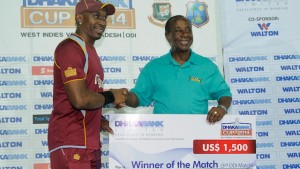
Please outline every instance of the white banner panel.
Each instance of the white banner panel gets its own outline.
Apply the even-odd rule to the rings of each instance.
[[[292,54],[299,52],[299,33],[298,29],[300,25],[298,17],[300,13],[298,8],[300,1],[296,0],[227,0],[223,0],[221,6],[222,16],[222,34],[223,46],[226,50],[223,52],[230,54],[264,55],[272,53],[277,54],[288,52]]]
[[[224,59],[225,77],[231,88],[233,95],[233,100],[231,108],[233,114],[244,115],[256,115],[257,119],[257,169],[263,169],[265,168],[274,169],[300,168],[300,144],[299,140],[300,130],[299,131],[300,120],[299,116],[300,110],[300,85],[300,35],[298,29],[300,25],[298,17],[300,14],[298,8],[300,1],[296,0],[228,0],[222,1],[222,35],[224,50]]]
[[[0,168],[43,169],[49,169],[49,157],[47,139],[49,115],[53,109],[52,104],[53,94],[52,90],[53,80],[52,75],[53,71],[54,51],[59,42],[66,38],[70,33],[75,31],[74,7],[79,0],[14,0],[5,2],[0,11],[1,26],[0,57]],[[210,58],[222,69],[222,55],[220,27],[220,6],[218,0],[204,0],[198,1],[182,0],[178,1],[164,0],[102,0],[105,2],[115,4],[116,12],[113,16],[109,16],[107,22],[107,28],[103,36],[95,45],[104,69],[105,76],[104,89],[117,88],[132,88],[135,84],[137,77],[147,62],[168,52],[170,47],[164,36],[164,27],[166,20],[172,16],[180,14],[190,18],[193,24],[194,41],[192,49],[196,52]],[[107,144],[103,144],[102,159],[102,168],[108,168],[107,156],[109,153]],[[114,109],[104,108],[105,114],[116,113]],[[105,132],[102,143],[108,143],[108,137]],[[122,109],[121,112],[126,113],[129,109]],[[133,109],[138,113],[142,109]]]
[[[255,116],[241,116],[227,115],[219,122],[213,125],[206,124],[206,115],[155,115],[151,114],[145,115],[131,114],[121,115],[110,115],[110,127],[114,130],[114,134],[109,137],[109,148],[110,152],[109,159],[109,169],[122,168],[126,169],[153,168],[221,168],[255,168],[256,154],[256,125]]]

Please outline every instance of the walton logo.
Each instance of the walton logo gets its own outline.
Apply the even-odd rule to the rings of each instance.
[[[262,37],[267,36],[265,37],[279,36],[279,31],[271,31],[269,30],[270,28],[271,23],[260,23],[258,24],[257,24],[260,30],[261,31],[251,32],[250,33],[252,37]]]
[[[262,30],[268,30],[270,25],[272,24],[270,23],[265,23],[261,24],[258,24],[259,28]]]

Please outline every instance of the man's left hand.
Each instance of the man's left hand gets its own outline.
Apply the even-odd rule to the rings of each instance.
[[[111,129],[109,125],[109,121],[107,120],[103,117],[102,116],[101,127],[104,131],[110,132],[108,133],[113,134],[114,134],[113,130]]]
[[[212,107],[210,111],[208,112],[207,119],[206,119],[209,124],[214,124],[222,119],[223,117],[226,113],[226,112],[223,108],[219,107]]]

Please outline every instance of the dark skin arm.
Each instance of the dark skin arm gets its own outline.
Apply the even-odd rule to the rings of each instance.
[[[104,96],[96,92],[89,90],[86,85],[84,78],[83,80],[77,80],[69,82],[65,84],[65,88],[69,99],[72,105],[77,109],[86,109],[86,110],[90,109],[94,109],[102,107],[104,104],[105,100]],[[126,97],[127,89],[123,88],[124,89],[111,89],[112,92],[115,98],[115,102],[113,103],[122,105],[125,101]]]
[[[219,107],[212,107],[211,110],[209,110],[207,117],[207,121],[209,124],[213,124],[221,120],[227,112],[224,109],[224,108],[217,106]],[[226,107],[227,110],[230,106],[232,101],[232,97],[226,96],[223,97],[218,100],[218,105],[222,105]]]
[[[83,80],[78,80],[70,82],[65,84],[65,88],[68,95],[68,97],[71,103],[75,108],[80,109],[94,109],[102,107],[104,104],[105,100],[104,96],[96,92],[94,92],[88,89],[86,85],[84,78]],[[115,102],[114,103],[120,105],[118,106],[123,107],[126,99],[126,97],[128,90],[124,88],[122,89],[112,89],[110,90],[113,94],[115,98]],[[109,121],[108,121],[103,117],[102,116],[101,127],[102,129],[112,134],[113,134],[113,130],[109,127]]]
[[[127,106],[135,108],[138,107],[139,103],[139,101],[136,95],[134,95],[136,94],[132,92],[128,92],[126,101],[125,102],[125,103]]]
[[[102,117],[101,126],[101,128],[105,131],[109,132],[110,134],[114,134],[113,130],[109,127],[109,121],[104,118],[106,117]]]
[[[213,124],[221,120],[227,112],[221,107],[212,107],[211,110],[209,110],[207,117],[207,121],[209,124]],[[136,95],[132,92],[128,92],[126,101],[125,102],[125,103],[127,106],[135,108],[138,107],[139,103],[139,101]],[[218,100],[218,105],[222,105],[226,107],[227,110],[230,106],[232,101],[232,97],[226,96],[224,96]],[[215,112],[217,113],[214,113]]]

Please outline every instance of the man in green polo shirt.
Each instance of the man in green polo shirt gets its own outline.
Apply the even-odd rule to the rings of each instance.
[[[170,18],[167,22],[165,28],[165,36],[171,47],[169,53],[151,61],[144,67],[138,78],[136,85],[127,95],[126,105],[132,107],[147,106],[154,102],[153,114],[208,114],[207,119],[208,123],[214,123],[222,119],[223,116],[227,113],[227,109],[230,107],[232,99],[232,95],[229,88],[216,65],[209,59],[193,52],[191,48],[193,41],[192,25],[186,17],[179,15]],[[218,100],[218,106],[212,108],[208,112],[208,100]]]

